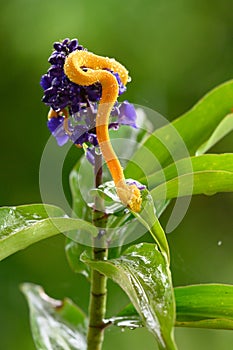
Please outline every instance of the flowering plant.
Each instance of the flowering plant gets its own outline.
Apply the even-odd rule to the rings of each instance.
[[[82,273],[90,282],[90,299],[88,316],[70,300],[56,300],[47,296],[41,287],[31,284],[22,284],[22,290],[29,302],[33,338],[38,349],[101,350],[104,339],[105,328],[122,327],[134,328],[145,327],[153,334],[160,349],[177,350],[174,335],[174,326],[233,329],[233,285],[205,284],[173,288],[171,275],[169,246],[159,218],[172,199],[186,198],[186,213],[189,195],[204,193],[208,195],[216,193],[233,191],[233,153],[215,154],[204,154],[233,128],[232,102],[233,94],[233,81],[226,82],[209,93],[188,112],[170,124],[157,114],[155,119],[156,129],[150,131],[145,111],[126,101],[118,102],[118,97],[125,92],[129,77],[126,68],[113,59],[96,55],[83,48],[76,39],[54,43],[54,50],[49,59],[51,66],[41,80],[41,85],[44,91],[43,101],[50,109],[48,116],[48,128],[60,147],[70,142],[76,147],[83,148],[85,154],[74,167],[70,176],[70,184],[73,197],[73,205],[69,216],[57,205],[39,204],[0,208],[0,260],[42,239],[61,233],[67,236],[65,249],[68,260],[75,273]],[[111,279],[123,289],[131,302],[114,316],[106,317],[107,278]],[[41,173],[46,167],[55,179],[57,175],[48,162],[42,160]],[[174,227],[181,219],[174,205],[175,220],[169,222]],[[122,147],[121,161],[115,148],[119,142]],[[121,138],[115,138],[119,131]],[[47,184],[46,192],[51,191]],[[123,171],[122,163],[126,163]],[[89,179],[91,173],[91,186]]]

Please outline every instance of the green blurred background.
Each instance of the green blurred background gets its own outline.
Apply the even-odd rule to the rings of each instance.
[[[49,134],[46,125],[47,108],[41,103],[42,91],[39,85],[40,76],[48,69],[47,59],[54,41],[67,37],[77,37],[81,43],[91,51],[119,59],[130,71],[132,81],[124,98],[136,103],[147,106],[158,111],[171,120],[188,109],[208,90],[233,77],[233,0],[127,0],[106,0],[92,1],[70,0],[63,1],[31,0],[1,0],[0,20],[1,26],[1,137],[0,205],[14,205],[41,201],[38,180],[38,172],[41,155]],[[63,250],[64,238],[62,235],[37,244],[3,261],[0,265],[0,350],[35,350],[30,334],[27,305],[19,290],[19,284],[27,280],[43,285],[47,293],[56,298],[68,296],[87,310],[88,302],[88,285],[83,277],[74,275],[69,268]],[[186,217],[177,229],[169,235],[171,250],[174,285],[184,285],[190,283],[210,282],[233,283],[233,218],[233,194],[219,194],[212,197],[198,196],[193,199]],[[232,348],[233,332],[177,329],[175,334],[180,350],[213,349],[228,350]],[[106,332],[105,350],[113,349],[157,349],[154,340],[145,330],[127,331],[114,330]],[[110,315],[127,303],[127,297],[114,285],[109,282],[110,294],[108,303]],[[214,148],[214,152],[233,151],[232,133]],[[69,159],[67,173],[76,159]],[[166,223],[166,213],[161,220]]]

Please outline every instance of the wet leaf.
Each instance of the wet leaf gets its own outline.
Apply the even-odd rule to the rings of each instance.
[[[151,195],[147,189],[141,190],[142,200],[142,208],[139,213],[131,212],[137,219],[151,234],[153,238],[158,245],[161,251],[165,253],[169,262],[170,258],[169,248],[167,241],[166,236],[159,222],[153,200]],[[92,192],[99,195],[107,201],[111,202],[113,207],[114,204],[118,204],[119,212],[123,210],[124,208],[119,199],[117,195],[115,186],[113,181],[110,181],[103,184],[96,189]],[[137,228],[137,222],[136,225],[133,222],[128,226],[130,230],[132,224],[134,232]],[[127,221],[130,217],[123,213],[124,216],[121,220],[122,224],[125,224],[124,217],[125,217]],[[130,183],[134,180],[131,179],[127,179],[126,182]],[[137,187],[142,185],[137,181]],[[119,220],[116,222],[119,223]]]
[[[132,246],[124,252],[122,256],[117,259],[105,261],[95,261],[91,260],[85,255],[82,256],[83,261],[93,268],[104,274],[121,286],[128,296],[136,309],[148,330],[153,333],[158,342],[160,349],[175,350],[176,346],[173,339],[173,327],[175,319],[175,307],[173,291],[170,272],[168,265],[167,260],[154,244],[143,243],[135,246]]]
[[[175,325],[179,327],[190,327],[216,329],[233,329],[233,285],[215,284],[201,284],[199,285],[192,285],[174,288],[176,304],[176,321]],[[130,328],[129,324],[135,328],[143,326],[142,320],[135,308],[132,304],[128,304],[116,317],[110,319],[113,324],[120,327],[124,326]]]
[[[67,299],[62,301],[53,299],[46,295],[43,289],[37,285],[26,283],[21,286],[22,291],[26,297],[29,305],[31,327],[34,341],[37,349],[40,350],[52,350],[56,349],[67,350],[86,350],[86,337],[87,319],[85,315],[71,300]]]
[[[76,230],[81,228],[86,231],[86,234],[94,236],[98,234],[96,227],[89,223],[83,220],[70,218],[66,215],[62,209],[51,205],[33,204],[14,207],[0,207],[0,260],[1,260],[14,253],[29,246],[30,245],[41,240],[60,233],[65,233],[71,230]]]

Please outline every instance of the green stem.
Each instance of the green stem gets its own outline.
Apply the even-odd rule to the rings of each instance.
[[[104,319],[105,319],[106,308],[107,292],[107,280],[106,276],[93,269],[91,273],[91,288],[90,292],[89,315],[89,323],[87,339],[88,350],[101,350],[104,338],[104,330],[106,326]],[[96,196],[95,203],[95,208],[93,212],[93,222],[97,227],[101,227],[99,233],[99,237],[95,238],[93,242],[92,259],[95,260],[106,260],[108,256],[108,249],[105,242],[103,228],[105,224],[104,204],[102,199]],[[102,182],[102,155],[95,155],[95,182],[97,188]]]

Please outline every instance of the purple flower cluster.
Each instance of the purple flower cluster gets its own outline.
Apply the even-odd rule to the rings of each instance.
[[[88,87],[83,87],[71,82],[65,74],[63,69],[66,57],[72,52],[76,50],[84,50],[84,48],[78,44],[77,38],[72,40],[66,39],[61,42],[53,43],[54,50],[48,60],[51,65],[46,74],[42,76],[40,84],[44,90],[44,94],[42,101],[47,105],[51,107],[54,111],[58,112],[67,107],[69,108],[69,113],[72,114],[78,112],[80,103],[87,103],[87,101],[98,101],[101,95],[101,87],[99,83]]]
[[[81,86],[70,81],[64,72],[64,65],[66,57],[72,52],[76,50],[86,50],[79,44],[77,39],[67,39],[53,44],[54,50],[48,60],[51,65],[46,74],[42,76],[40,84],[44,90],[44,94],[42,101],[58,114],[48,120],[48,127],[50,131],[56,139],[59,146],[64,145],[69,139],[75,144],[81,145],[87,144],[87,149],[90,153],[86,152],[87,158],[93,159],[93,150],[98,144],[95,128],[98,105],[102,91],[101,84],[97,83],[90,86]],[[121,125],[128,125],[136,128],[136,113],[133,105],[125,101],[122,103],[116,103],[112,111],[109,128],[116,129]],[[123,93],[126,89],[117,73],[110,71],[117,78],[119,89],[119,95]],[[65,124],[64,109],[69,113],[69,121]]]
[[[102,93],[101,84],[97,83],[90,86],[81,86],[70,81],[65,74],[63,69],[66,57],[72,52],[76,50],[85,50],[82,46],[78,44],[78,40],[74,39],[70,40],[67,38],[61,42],[55,42],[53,46],[54,50],[48,60],[51,65],[46,74],[42,76],[40,84],[44,90],[44,94],[42,101],[47,105],[51,107],[54,111],[58,112],[67,107],[68,107],[70,115],[71,114],[78,112],[80,108],[80,104],[89,106],[89,102],[94,102],[99,101]],[[119,87],[119,95],[123,93],[126,89],[122,83],[118,74],[112,72],[118,81]]]
[[[81,146],[86,143],[88,147],[87,150],[91,150],[90,146],[98,147],[98,142],[95,129],[98,104],[96,103],[90,103],[90,105],[88,108],[80,109],[80,111],[72,115],[68,122],[68,131],[65,126],[65,120],[64,116],[53,117],[48,120],[48,127],[53,136],[55,137],[59,146],[63,146],[69,139],[75,144]],[[116,103],[112,112],[111,118],[109,125],[109,129],[117,130],[121,125],[127,125],[136,128],[136,112],[133,105],[128,102],[129,101],[125,101],[121,103]]]

